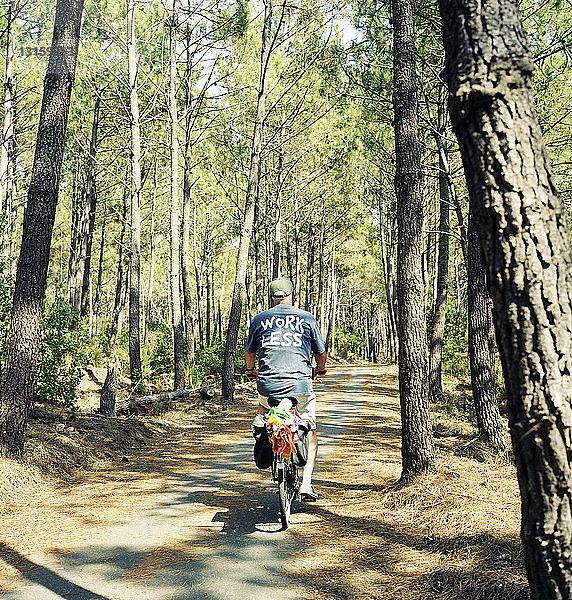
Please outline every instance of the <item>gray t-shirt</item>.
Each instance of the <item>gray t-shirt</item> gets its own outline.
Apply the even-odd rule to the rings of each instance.
[[[308,394],[312,392],[312,353],[320,354],[325,352],[325,346],[316,320],[310,313],[287,304],[278,305],[255,316],[251,322],[247,344],[247,352],[259,354],[258,391],[261,395],[275,398]]]

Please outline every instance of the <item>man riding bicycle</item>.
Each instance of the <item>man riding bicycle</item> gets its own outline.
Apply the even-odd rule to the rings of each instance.
[[[309,430],[308,437],[309,444],[307,461],[303,471],[300,498],[304,501],[316,501],[318,497],[311,483],[312,474],[318,447],[316,428],[316,398],[312,385],[313,372],[320,375],[325,374],[326,350],[317,321],[310,313],[293,306],[293,284],[288,278],[277,278],[270,283],[269,290],[272,307],[256,315],[251,322],[247,343],[245,357],[247,376],[257,376],[257,383],[259,406],[254,425],[261,426],[262,416],[269,411],[268,398],[278,398],[295,397],[298,403],[296,409],[301,424],[305,424]],[[259,371],[255,372],[255,360],[258,353]],[[312,369],[312,354],[316,360],[315,370]]]

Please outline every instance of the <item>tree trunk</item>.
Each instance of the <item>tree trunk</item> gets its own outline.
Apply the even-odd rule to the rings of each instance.
[[[228,265],[229,256],[230,252],[225,252],[225,260],[223,274],[221,289],[218,302],[218,322],[219,336],[219,340],[222,341],[222,305],[225,294],[226,281]]]
[[[0,455],[17,455],[22,453],[29,406],[31,401],[41,340],[41,323],[52,234],[58,197],[59,184],[71,94],[74,80],[83,6],[83,0],[57,0],[50,55],[46,74],[31,178],[24,218],[21,248],[17,269],[10,326],[6,344],[6,355],[0,401]]]
[[[380,240],[382,263],[386,296],[388,321],[388,335],[389,355],[394,362],[397,357],[397,346],[396,342],[397,330],[393,289],[393,252],[391,246],[389,253],[387,250],[387,243],[385,233],[385,213],[384,209],[381,182],[378,200],[379,221],[380,235]],[[391,245],[393,245],[393,239],[390,239]],[[390,223],[389,218],[386,223]]]
[[[98,265],[97,279],[96,286],[95,297],[93,303],[93,310],[95,314],[99,314],[99,305],[101,300],[104,256],[105,244],[105,238],[108,214],[108,210],[107,199],[104,204],[104,210],[102,218]]]
[[[443,398],[442,381],[442,354],[447,308],[448,274],[449,260],[449,184],[443,157],[447,156],[446,143],[444,137],[446,129],[445,108],[440,98],[438,114],[439,130],[435,137],[439,158],[439,196],[440,200],[439,223],[438,254],[436,284],[436,293],[431,334],[429,345],[429,394],[431,402],[435,402]]]
[[[14,0],[9,0],[6,18],[6,68],[4,90],[4,100],[3,105],[4,115],[1,144],[0,149],[0,212],[8,217],[8,192],[10,185],[10,156],[13,150],[14,126],[14,112],[15,108],[14,97],[14,65],[15,43],[14,27],[15,25],[15,4]],[[3,242],[8,243],[6,239]]]
[[[313,224],[310,220],[308,234],[307,259],[306,277],[305,288],[304,310],[311,312],[312,310],[312,289],[313,283],[312,279],[314,258],[313,247]]]
[[[486,285],[486,280],[477,233],[475,229],[472,215],[469,215],[468,232],[467,276],[468,348],[471,370],[471,380],[479,433],[495,452],[504,451],[508,445],[497,401],[497,391],[495,377],[495,352],[496,348],[490,298]]]
[[[281,241],[281,212],[280,199],[278,199],[276,210],[274,233],[273,257],[272,264],[272,280],[280,277],[281,270],[280,259],[281,251],[280,253]]]
[[[97,146],[97,138],[99,121],[100,99],[99,93],[95,99],[87,172],[86,176],[85,207],[85,223],[86,227],[85,234],[80,243],[80,271],[82,275],[81,295],[79,308],[81,316],[87,316],[89,307],[90,274],[91,268],[91,256],[95,224],[97,195],[96,194],[95,167],[95,158]]]
[[[122,306],[124,275],[124,259],[123,261],[127,218],[127,196],[128,192],[127,185],[125,185],[123,195],[122,207],[121,228],[120,238],[118,248],[118,253],[117,274],[114,304],[109,332],[109,346],[112,348],[115,344],[119,330],[119,322]]]
[[[187,69],[185,86],[186,90],[185,105],[185,146],[183,192],[182,250],[182,278],[184,317],[184,328],[187,354],[190,358],[190,364],[194,366],[194,337],[190,265],[190,235],[192,206],[191,202],[192,150],[192,116],[191,112],[192,104],[192,82],[191,78],[192,60],[192,55],[190,51],[190,37],[187,33]]]
[[[155,161],[154,170],[154,184],[152,196],[150,219],[149,242],[149,269],[147,291],[146,305],[144,313],[144,333],[143,337],[144,345],[147,344],[151,320],[153,302],[155,267],[155,254],[156,250],[155,235],[155,215],[158,180],[157,173],[158,161]]]
[[[265,114],[266,86],[270,56],[272,51],[271,31],[272,21],[272,0],[265,0],[264,4],[265,8],[264,22],[262,36],[261,63],[260,78],[256,114],[253,131],[250,168],[246,196],[243,225],[242,225],[238,251],[236,273],[224,353],[222,377],[222,393],[224,400],[227,404],[232,402],[234,394],[234,363],[238,339],[238,334],[245,292],[246,273],[248,261],[248,253],[254,218],[255,200],[259,183],[259,169],[262,144],[262,131]]]
[[[201,274],[199,270],[197,254],[197,244],[196,221],[196,201],[193,207],[193,256],[196,290],[196,310],[198,326],[199,340],[199,346],[202,350],[204,347],[203,325],[201,295],[202,297],[201,288],[202,290]]]
[[[181,311],[180,272],[180,236],[179,199],[179,172],[178,115],[176,94],[177,76],[176,33],[178,14],[178,7],[177,0],[173,0],[172,15],[172,21],[169,28],[170,52],[169,101],[169,110],[171,126],[171,222],[170,285],[171,291],[174,362],[174,390],[185,389],[185,368],[183,326]]]
[[[555,186],[532,98],[533,65],[516,0],[491,0],[485,4],[475,0],[440,0],[450,98],[451,120],[460,145],[474,219],[483,253],[488,285],[492,297],[495,328],[507,391],[510,428],[522,501],[522,539],[533,600],[569,600],[572,596],[572,471],[572,262],[566,212]]]
[[[398,357],[402,426],[402,459],[403,467],[402,480],[406,481],[432,467],[434,460],[434,448],[428,402],[427,346],[424,298],[425,294],[422,274],[423,226],[422,175],[420,160],[421,147],[418,139],[415,49],[415,38],[413,16],[413,5],[411,0],[393,0],[394,38],[394,97],[396,164],[395,182],[398,211],[398,258],[397,281],[399,351]]]
[[[107,416],[115,416],[116,394],[119,385],[120,375],[119,361],[115,360],[109,364],[105,381],[100,394],[100,414]]]
[[[205,249],[205,263],[206,295],[205,302],[206,300],[205,321],[205,333],[206,345],[207,347],[211,345],[211,284],[209,264],[210,262],[210,251],[208,246],[208,242],[204,242],[207,246]],[[207,225],[207,231],[209,228]]]
[[[132,167],[131,172],[131,228],[129,274],[129,344],[130,374],[132,386],[137,387],[141,384],[142,378],[140,343],[140,318],[141,314],[140,305],[140,270],[141,251],[140,247],[141,225],[140,209],[141,199],[141,165],[140,126],[137,85],[137,77],[138,63],[136,55],[135,26],[135,0],[127,0],[128,54],[128,70],[130,97],[130,111]]]

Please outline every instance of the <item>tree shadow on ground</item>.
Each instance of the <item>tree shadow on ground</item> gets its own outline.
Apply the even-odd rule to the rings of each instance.
[[[348,582],[347,574],[353,571],[365,573],[377,572],[384,588],[378,598],[401,598],[396,590],[402,583],[403,574],[398,565],[411,550],[419,561],[420,552],[429,556],[428,560],[438,568],[429,568],[427,572],[407,573],[407,591],[415,590],[418,598],[427,599],[445,598],[449,600],[525,600],[529,598],[528,587],[514,575],[515,570],[524,572],[521,544],[517,537],[506,537],[487,532],[472,535],[434,536],[420,533],[413,527],[398,526],[378,518],[340,515],[317,504],[313,505],[304,505],[304,511],[328,522],[330,530],[335,532],[338,544],[345,549],[340,561],[307,570],[300,574],[300,580],[330,595],[333,600],[345,600],[371,597],[366,594],[361,597],[354,584]],[[451,567],[443,567],[448,561]]]
[[[74,583],[45,567],[35,563],[16,551],[0,542],[0,559],[1,559],[19,571],[25,579],[34,584],[40,585],[65,600],[109,600],[111,599],[93,592]]]

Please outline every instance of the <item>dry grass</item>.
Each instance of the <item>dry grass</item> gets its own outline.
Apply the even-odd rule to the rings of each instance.
[[[343,446],[328,463],[337,466],[322,474],[317,482],[324,500],[305,509],[315,517],[307,524],[294,530],[307,551],[295,565],[300,580],[313,588],[317,600],[375,599],[466,600],[522,600],[528,596],[519,538],[519,496],[514,469],[505,458],[491,462],[469,457],[465,450],[474,445],[475,431],[466,423],[441,416],[436,427],[438,454],[436,469],[407,487],[396,486],[400,473],[399,418],[395,372],[390,368],[379,368],[382,377],[370,382],[375,394],[364,402],[360,420],[347,434]]]

